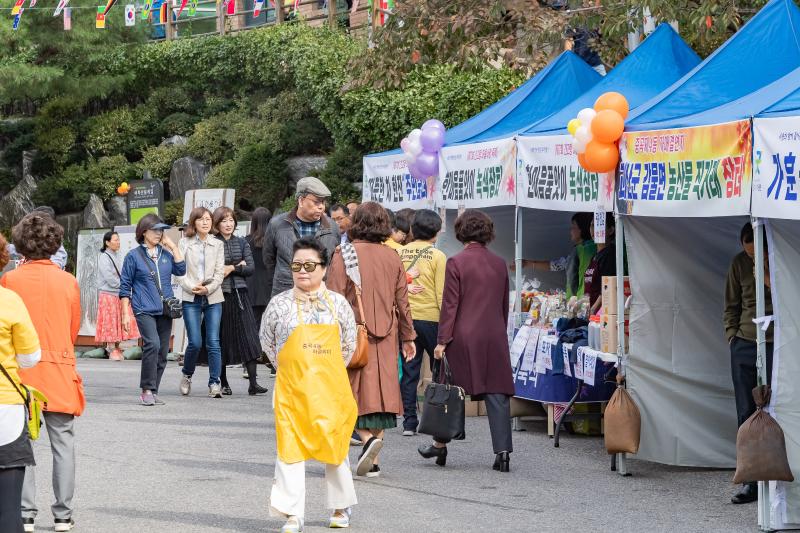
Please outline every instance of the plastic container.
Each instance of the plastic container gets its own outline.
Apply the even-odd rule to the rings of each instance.
[[[599,315],[594,315],[590,317],[588,328],[588,346],[592,349],[600,351],[601,339],[601,319]]]

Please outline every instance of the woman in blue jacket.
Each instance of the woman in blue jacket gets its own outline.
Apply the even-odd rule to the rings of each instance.
[[[120,296],[122,307],[122,326],[125,333],[131,329],[131,306],[143,341],[140,385],[142,390],[140,403],[145,406],[164,405],[158,397],[159,385],[166,365],[173,320],[164,314],[162,298],[173,298],[171,276],[185,276],[186,266],[182,255],[176,244],[163,232],[170,227],[154,214],[147,214],[139,222],[135,230],[136,239],[140,246],[130,251],[124,260],[120,281]]]

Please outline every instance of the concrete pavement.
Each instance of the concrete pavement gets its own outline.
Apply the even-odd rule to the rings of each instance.
[[[389,431],[381,460],[382,476],[374,479],[356,478],[359,501],[352,519],[352,531],[377,533],[536,532],[578,530],[598,532],[689,531],[717,532],[757,531],[756,507],[730,505],[732,472],[669,467],[629,459],[632,477],[624,478],[612,473],[600,438],[563,435],[560,449],[554,449],[542,423],[531,425],[528,432],[515,433],[510,475],[491,470],[493,458],[486,418],[467,418],[467,440],[451,444],[447,467],[440,468],[418,456],[415,448],[428,437],[401,437],[399,429]],[[163,381],[161,395],[168,405],[144,408],[137,404],[139,365],[136,361],[78,360],[87,395],[87,411],[77,422],[78,468],[75,507],[76,532],[118,533],[143,532],[195,533],[277,531],[283,521],[268,517],[267,502],[275,461],[275,437],[269,396],[249,397],[239,369],[228,369],[235,395],[219,400],[206,397],[207,368],[198,368],[191,397],[178,395],[179,367],[170,362]],[[307,532],[320,532],[326,529],[328,512],[324,508],[323,466],[312,462],[307,469]],[[37,445],[39,508],[36,531],[52,531],[50,468],[51,461],[45,432]],[[261,383],[272,390],[273,382],[260,365]],[[360,450],[351,447],[353,461]]]

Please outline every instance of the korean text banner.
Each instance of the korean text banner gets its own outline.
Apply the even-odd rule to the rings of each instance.
[[[519,206],[560,211],[592,212],[601,207],[609,211],[613,210],[613,192],[614,185],[613,174],[601,174],[589,172],[580,166],[569,135],[533,137],[522,136],[518,138],[517,185]]]
[[[797,183],[798,175],[797,156],[800,151],[800,117],[780,117],[782,118],[754,119],[754,165],[752,199],[752,212],[754,216],[771,218],[792,219],[800,219],[800,203],[797,196],[800,189]]]
[[[617,190],[618,210],[623,213],[637,215],[671,217],[704,217],[746,215],[750,210],[751,168],[751,130],[749,120],[681,129],[633,132],[625,132],[620,142],[621,159],[619,185]]]
[[[421,209],[434,207],[434,196],[436,181],[436,177],[431,177],[426,180],[419,180],[411,176],[404,155],[402,153],[393,155],[368,157],[363,157],[363,200],[377,202],[389,209],[396,210],[404,208]]]
[[[440,156],[440,183],[441,201],[440,205],[449,209],[490,207],[516,204],[516,180],[515,173],[516,145],[513,138],[442,148]]]

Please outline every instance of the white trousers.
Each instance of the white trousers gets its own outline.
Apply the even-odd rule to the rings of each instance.
[[[275,469],[275,475],[270,498],[270,515],[277,517],[297,516],[304,519],[305,503],[305,468],[306,462],[287,464],[276,458]],[[357,504],[357,500],[349,459],[348,457],[341,465],[325,465],[326,502],[327,508],[331,510],[347,508]]]

